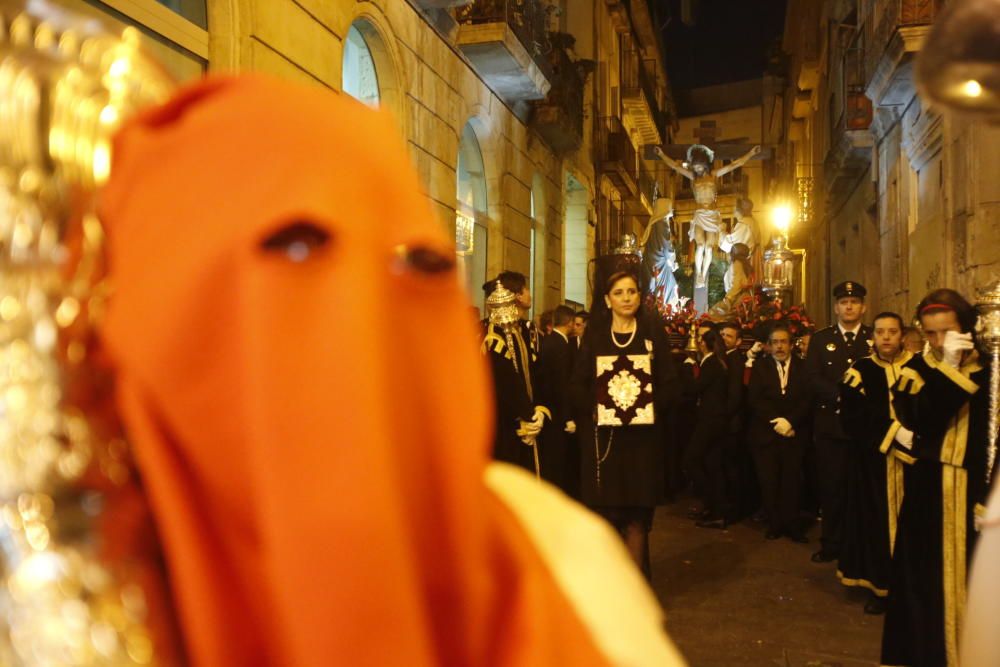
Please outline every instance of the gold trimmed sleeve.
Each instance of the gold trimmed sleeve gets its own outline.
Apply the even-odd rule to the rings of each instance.
[[[842,384],[846,385],[856,390],[862,395],[866,395],[862,377],[860,373],[857,369],[852,367],[847,370],[841,380]]]
[[[957,369],[946,363],[942,363],[937,366],[937,370],[941,371],[948,378],[968,393],[971,394],[975,393],[979,390],[979,386],[964,375]]]
[[[896,420],[893,420],[889,427],[885,436],[880,444],[879,451],[884,454],[888,452],[895,438],[896,434],[902,426],[900,422]]]
[[[898,387],[898,390],[904,392],[914,395],[920,392],[924,385],[924,380],[916,371],[911,368],[902,368],[900,375],[901,375]]]

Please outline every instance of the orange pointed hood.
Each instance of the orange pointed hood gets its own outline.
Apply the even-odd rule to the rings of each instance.
[[[110,276],[115,290],[101,334],[119,373],[119,402],[161,533],[188,653],[194,665],[256,665],[605,664],[524,534],[483,484],[490,434],[489,389],[468,304],[452,267],[441,271],[435,257],[450,262],[454,249],[443,227],[432,215],[390,119],[342,96],[260,77],[204,80],[127,124],[116,140],[111,180],[103,194],[100,212],[108,231]]]

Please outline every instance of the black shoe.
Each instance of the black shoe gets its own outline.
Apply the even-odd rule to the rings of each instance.
[[[826,549],[821,549],[813,554],[811,557],[811,561],[815,563],[824,563],[833,561],[838,559],[839,555]]]
[[[706,520],[711,518],[711,512],[707,509],[696,509],[692,508],[687,514],[687,518],[694,520]]]
[[[789,532],[791,533],[786,533],[786,537],[793,542],[803,544],[807,544],[809,540],[803,533],[799,532]]]
[[[729,524],[725,518],[714,518],[710,517],[705,519],[697,521],[695,525],[700,528],[722,529],[726,529]]]
[[[872,595],[864,606],[864,613],[872,615],[881,615],[885,613],[887,608],[887,599],[883,597],[879,597],[875,595]]]
[[[768,540],[774,540],[779,539],[781,535],[780,531],[772,530],[768,530],[765,534],[765,538]]]

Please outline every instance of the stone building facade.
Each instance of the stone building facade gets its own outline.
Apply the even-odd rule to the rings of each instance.
[[[506,268],[530,275],[537,313],[566,301],[589,306],[589,267],[611,202],[629,214],[630,227],[642,232],[652,201],[639,195],[637,148],[664,140],[670,102],[660,43],[647,2],[599,0],[122,0],[58,0],[60,4],[137,26],[149,37],[147,44],[181,80],[206,72],[258,71],[347,93],[394,115],[436,216],[456,239],[472,302],[482,306],[482,282]],[[621,194],[608,174],[605,127],[621,128],[633,149],[631,171],[636,172],[635,184],[623,183]],[[624,228],[605,225],[606,233],[621,234]]]
[[[831,316],[830,286],[851,278],[864,283],[869,291],[869,311],[895,310],[910,319],[915,305],[928,290],[948,285],[973,298],[975,290],[1000,271],[1000,185],[992,175],[1000,164],[1000,130],[954,117],[928,106],[917,93],[913,78],[913,62],[943,4],[938,0],[789,0],[783,49],[789,54],[787,86],[781,99],[784,107],[781,158],[771,189],[809,204],[799,227],[793,228],[792,241],[808,248],[811,278],[806,299],[821,322]]]

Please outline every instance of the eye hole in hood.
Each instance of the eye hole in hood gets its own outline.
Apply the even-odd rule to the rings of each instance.
[[[428,275],[439,275],[453,270],[455,266],[455,260],[451,253],[443,253],[427,245],[404,245],[396,246],[395,250],[397,269],[401,272],[408,271]]]
[[[281,227],[262,240],[260,246],[266,253],[273,253],[284,254],[288,260],[298,263],[303,262],[332,243],[332,236],[330,232],[318,224],[304,220],[296,220]]]

